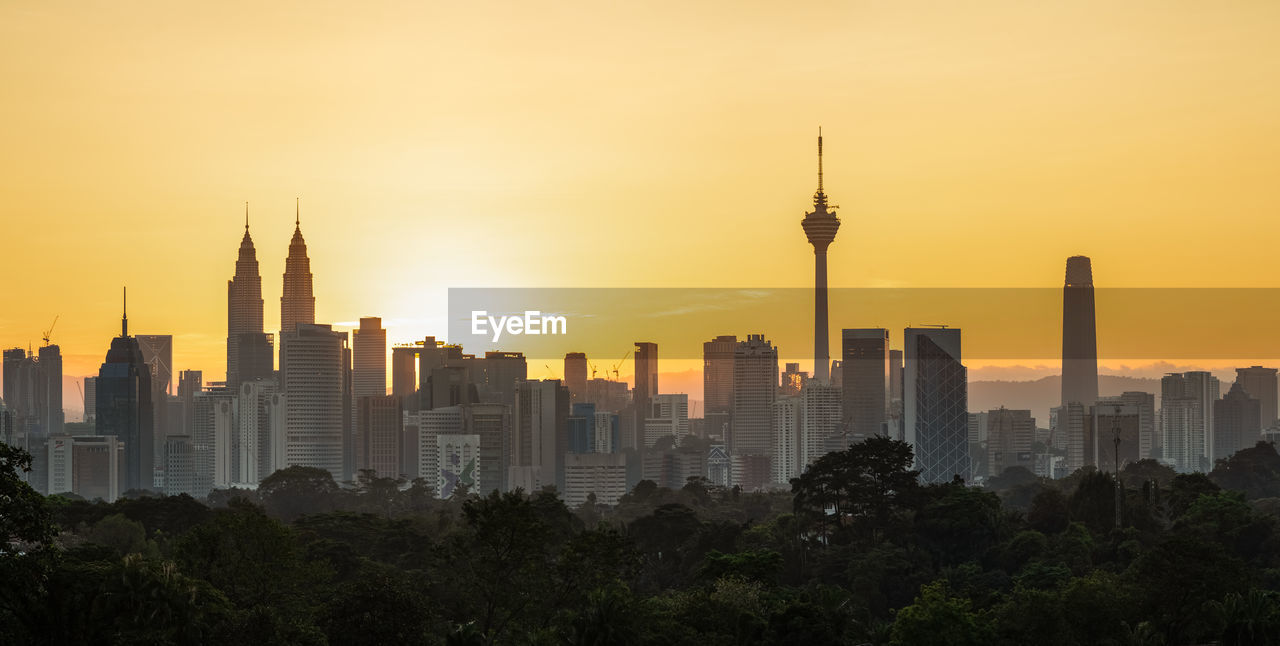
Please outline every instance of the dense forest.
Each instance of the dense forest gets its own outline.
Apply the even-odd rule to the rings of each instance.
[[[747,493],[694,479],[677,491],[642,481],[616,507],[567,508],[553,492],[457,494],[441,501],[426,484],[369,477],[341,486],[325,472],[296,466],[274,473],[255,491],[216,491],[208,501],[137,494],[110,504],[37,494],[19,478],[30,456],[0,444],[0,619],[0,644],[518,644],[522,645],[921,644],[1155,645],[1280,643],[1280,458],[1271,444],[1260,444],[1219,463],[1211,474],[1179,475],[1150,460],[1129,465],[1121,474],[1122,497],[1111,474],[1086,469],[1054,482],[1014,468],[979,489],[962,483],[920,485],[908,444],[875,438],[816,461],[788,493]]]

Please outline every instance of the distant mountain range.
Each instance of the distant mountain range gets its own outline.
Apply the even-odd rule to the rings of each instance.
[[[1047,428],[1049,423],[1049,409],[1060,405],[1061,393],[1061,376],[1054,375],[1030,381],[970,381],[968,388],[968,409],[972,412],[980,412],[1003,407],[1011,409],[1030,409],[1039,427]],[[1137,391],[1155,394],[1159,407],[1160,380],[1155,378],[1145,378],[1099,375],[1099,396],[1115,396],[1127,391]]]

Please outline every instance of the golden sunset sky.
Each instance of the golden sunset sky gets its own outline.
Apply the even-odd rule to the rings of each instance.
[[[1280,37],[1280,3],[1265,1],[877,2],[41,2],[13,0],[0,4],[0,216],[5,300],[0,312],[0,346],[36,345],[55,315],[68,375],[94,374],[119,323],[119,286],[128,284],[131,332],[175,334],[175,365],[221,380],[225,361],[226,283],[233,273],[246,200],[262,273],[267,330],[278,328],[281,280],[297,195],[312,262],[319,322],[352,322],[361,316],[383,316],[392,343],[445,334],[446,288],[463,286],[804,287],[812,282],[812,253],[798,224],[814,190],[814,137],[820,124],[826,137],[826,186],[844,224],[829,254],[832,287],[1051,287],[1061,285],[1066,256],[1090,255],[1099,287],[1280,287]],[[831,321],[831,328],[868,326],[876,321]]]

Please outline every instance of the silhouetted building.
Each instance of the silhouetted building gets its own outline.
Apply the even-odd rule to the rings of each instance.
[[[854,436],[863,437],[884,434],[887,429],[887,408],[890,365],[889,358],[889,331],[881,328],[865,329],[843,329],[842,334],[842,393],[845,430]]]
[[[228,322],[226,383],[233,391],[237,391],[242,381],[270,377],[273,370],[273,351],[270,340],[264,333],[264,302],[262,297],[261,280],[255,248],[249,232],[248,217],[248,208],[246,203],[245,231],[240,244],[234,275],[228,282]]]
[[[889,350],[889,407],[888,416],[889,436],[899,440],[903,439],[903,352],[899,350]]]
[[[359,321],[359,327],[353,331],[352,341],[354,394],[357,399],[367,396],[381,397],[386,395],[386,330],[381,327],[381,318],[373,317],[362,317]]]
[[[1214,415],[1213,454],[1217,460],[1225,459],[1242,449],[1253,447],[1260,440],[1261,422],[1261,403],[1258,399],[1250,397],[1242,383],[1238,379],[1222,399],[1213,402]]]
[[[350,372],[347,356],[347,333],[333,331],[329,325],[300,324],[293,331],[281,333],[281,386],[286,399],[286,435],[285,464],[314,467],[328,470],[338,481],[343,478],[345,453],[350,406],[349,391],[346,381]]]
[[[189,437],[192,431],[193,399],[194,395],[200,393],[204,387],[202,375],[202,371],[196,370],[184,370],[179,373],[178,395],[182,408],[182,421],[181,428],[176,431]]]
[[[1035,422],[1030,410],[1012,410],[1002,408],[989,411],[986,416],[986,438],[987,462],[985,476],[998,476],[1010,467],[1021,466],[1032,472],[1034,467],[1033,450],[1032,445],[1034,440]]]
[[[436,476],[436,486],[441,498],[450,498],[455,492],[462,491],[471,492],[484,490],[487,485],[480,480],[481,471],[480,438],[474,434],[442,434],[436,436],[439,470]]]
[[[818,186],[813,199],[814,211],[807,213],[801,223],[807,238],[814,249],[815,259],[815,324],[814,347],[814,378],[822,382],[829,382],[829,345],[828,322],[827,281],[827,249],[833,241],[840,226],[840,221],[835,212],[829,208],[823,188],[822,152],[823,140],[819,130],[818,143]]]
[[[192,447],[194,497],[203,498],[214,488],[227,488],[236,483],[234,472],[236,463],[235,446],[237,432],[235,408],[235,394],[224,386],[214,385],[193,396],[193,410],[191,435]]]
[[[566,387],[570,390],[571,402],[585,401],[588,372],[588,362],[586,354],[581,352],[570,352],[565,355],[563,368]]]
[[[648,417],[652,404],[652,398],[659,393],[658,380],[658,349],[656,343],[646,342],[636,342],[634,353],[634,384],[632,400],[634,407],[634,423],[632,436],[627,443],[629,448],[643,448],[643,440],[644,420]]]
[[[784,369],[780,376],[779,396],[798,396],[802,389],[809,380],[808,373],[800,371],[798,362],[789,362],[784,364]]]
[[[358,398],[358,415],[356,453],[356,471],[371,469],[378,478],[397,478],[400,474],[403,421],[402,410],[399,399],[391,395],[366,395]]]
[[[595,452],[595,405],[588,403],[570,403],[570,414],[567,420],[567,436],[568,452],[572,454],[590,453]]]
[[[568,450],[567,421],[570,411],[568,391],[559,380],[528,380],[518,385],[511,448],[511,469],[508,478],[511,487],[519,487],[531,492],[540,490],[543,486],[554,485],[563,492],[563,477],[562,460]]]
[[[731,481],[745,490],[758,489],[770,481],[772,474],[771,459],[774,452],[773,412],[772,406],[778,392],[778,350],[763,335],[751,334],[735,348],[734,378],[734,398],[732,427],[727,440],[727,448],[735,460],[735,472]],[[745,456],[756,456],[764,460],[747,460]]]
[[[153,411],[150,367],[145,363],[138,341],[127,334],[127,313],[122,319],[121,335],[113,340],[98,374],[95,422],[96,435],[112,435],[124,444],[125,466],[122,479],[124,491],[152,489],[154,477],[153,457]]]
[[[775,483],[785,483],[800,475],[802,468],[800,445],[801,445],[800,433],[801,411],[800,399],[798,395],[784,395],[779,396],[772,404],[773,426],[773,445],[771,471],[771,481]]]
[[[1065,282],[1063,294],[1062,359],[1062,403],[1079,402],[1086,407],[1094,405],[1098,397],[1097,360],[1094,297],[1094,292],[1090,258],[1083,256],[1074,256],[1067,259]]]
[[[315,324],[315,300],[313,294],[313,282],[305,240],[300,230],[300,217],[296,217],[294,233],[290,243],[283,280],[283,294],[281,298],[281,333],[293,332],[298,324]]]
[[[420,407],[417,395],[418,379],[417,374],[418,346],[411,344],[394,346],[392,350],[392,394],[400,398],[405,411],[416,412]]]
[[[921,471],[920,480],[925,483],[950,482],[956,475],[967,481],[970,477],[967,401],[967,371],[961,362],[961,330],[954,328],[906,328],[904,335],[905,362],[904,375],[904,417],[905,441],[914,447],[916,467]]]
[[[735,335],[722,335],[703,343],[703,379],[704,395],[703,400],[704,416],[708,421],[708,434],[721,435],[732,411],[733,398],[734,354],[738,343]]]
[[[1140,459],[1142,412],[1140,405],[1117,398],[1112,398],[1107,401],[1100,400],[1097,405],[1090,408],[1090,415],[1086,419],[1086,463],[1095,466],[1101,471],[1115,473],[1117,463],[1122,471],[1125,466]]]
[[[158,458],[163,455],[164,439],[168,434],[180,431],[168,428],[168,397],[171,391],[172,373],[172,355],[173,339],[172,335],[135,335],[145,362],[150,370],[152,392],[151,397],[153,408],[153,455],[157,456],[157,467],[161,466]]]
[[[506,491],[507,467],[510,459],[512,427],[511,408],[504,404],[488,403],[480,403],[465,407],[463,411],[463,421],[466,432],[479,438],[478,482],[481,486],[471,490],[482,495],[495,490]]]
[[[479,401],[486,403],[498,403],[510,407],[514,406],[517,385],[528,379],[527,360],[521,352],[487,351],[483,358],[462,362],[471,364],[468,368],[477,387]]]
[[[1236,368],[1237,376],[1236,382],[1240,384],[1249,397],[1259,400],[1260,404],[1260,420],[1261,428],[1268,428],[1277,422],[1277,369],[1258,366],[1252,366],[1248,368]]]
[[[82,392],[83,396],[83,409],[82,422],[91,424],[95,423],[96,413],[96,403],[97,381],[97,377],[85,377],[83,380]]]
[[[1113,408],[1118,404],[1124,406],[1124,415],[1137,415],[1137,460],[1160,456],[1160,435],[1157,428],[1155,409],[1155,396],[1151,393],[1128,391],[1119,396],[1111,397],[1100,397],[1097,403],[1098,410],[1105,410],[1101,407],[1109,406]],[[1125,447],[1121,456],[1127,455],[1126,451],[1131,447]]]

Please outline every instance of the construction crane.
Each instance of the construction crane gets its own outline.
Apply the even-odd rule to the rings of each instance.
[[[630,357],[633,351],[629,349],[618,362],[613,366],[612,371],[614,375],[616,381],[620,381],[619,374],[619,369],[622,364]]]
[[[544,366],[547,370],[549,375],[553,378],[558,378],[554,376],[556,373],[549,364],[544,364]]]
[[[593,379],[596,377],[597,371],[595,364],[591,363],[593,364],[588,364],[590,365],[591,373],[591,378]]]
[[[60,315],[55,315],[53,322],[47,330],[43,332],[42,337],[45,346],[49,346],[50,342],[51,334],[57,322]]]

